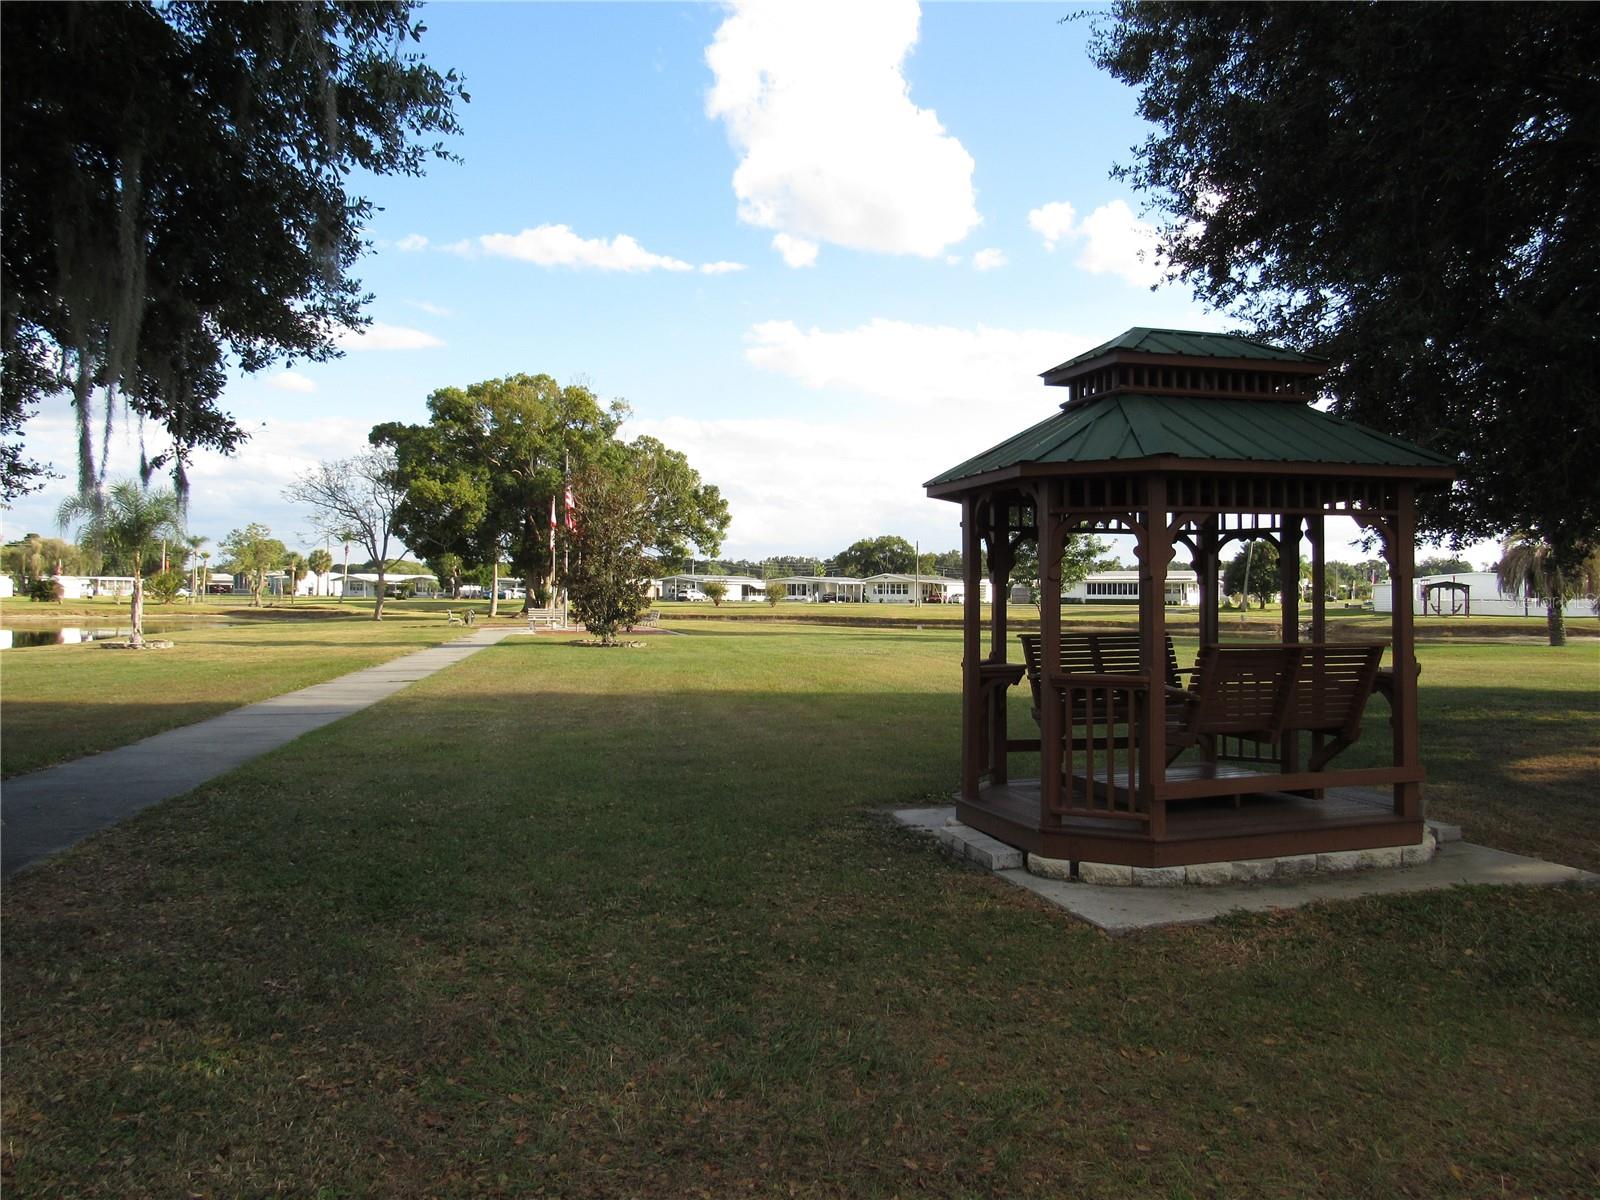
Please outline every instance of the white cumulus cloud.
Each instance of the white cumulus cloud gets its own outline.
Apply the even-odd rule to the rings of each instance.
[[[1157,250],[1157,230],[1150,223],[1139,220],[1124,201],[1115,200],[1094,210],[1082,221],[1081,232],[1085,242],[1077,264],[1092,273],[1117,275],[1131,284],[1148,287],[1158,284],[1164,276],[1164,261]]]
[[[753,366],[790,377],[811,388],[846,390],[901,406],[915,406],[931,414],[936,406],[948,406],[952,413],[976,406],[988,411],[997,408],[1025,419],[1041,419],[1062,399],[1044,388],[1037,374],[1095,343],[1060,331],[926,325],[876,317],[862,326],[842,330],[803,329],[790,320],[760,322],[747,331],[745,357]]]
[[[790,268],[804,268],[814,266],[818,256],[819,248],[818,244],[786,233],[778,233],[773,239],[772,244]]]
[[[416,252],[426,249],[430,243],[428,238],[424,235],[413,233],[398,240],[395,244],[396,248],[403,252]]]
[[[266,379],[267,385],[279,390],[301,393],[309,393],[316,390],[316,383],[309,378],[291,370],[286,370]]]
[[[343,330],[333,338],[338,346],[350,351],[416,350],[440,347],[445,344],[441,339],[422,330],[375,321],[371,325],[359,330]]]
[[[1113,274],[1136,286],[1152,287],[1163,281],[1166,264],[1158,249],[1158,234],[1155,226],[1139,219],[1125,202],[1119,199],[1099,206],[1078,222],[1073,206],[1066,202],[1051,202],[1029,212],[1028,225],[1040,234],[1047,250],[1053,251],[1065,243],[1080,244],[1076,265],[1093,274]]]
[[[972,263],[975,270],[982,271],[992,270],[1008,265],[1008,259],[1004,251],[997,248],[985,248],[974,253]]]
[[[433,316],[446,318],[454,316],[454,310],[438,304],[422,300],[409,300],[405,302],[413,308]]]
[[[713,275],[739,272],[747,269],[745,264],[733,261],[719,261],[702,264],[699,269],[701,273]]]
[[[480,236],[476,243],[484,253],[533,263],[540,266],[582,268],[610,271],[637,272],[654,270],[689,271],[694,269],[688,262],[648,251],[632,236],[623,233],[609,239],[581,237],[565,224],[544,224],[513,235],[496,233]]]
[[[957,138],[947,133],[933,110],[916,106],[901,67],[917,41],[920,10],[915,0],[812,0],[805,4],[737,0],[705,55],[715,80],[705,102],[708,116],[722,120],[741,159],[732,179],[742,221],[806,239],[875,252],[935,256],[980,224],[972,181],[975,162]]]
[[[1069,202],[1050,202],[1028,212],[1028,226],[1040,234],[1047,250],[1054,251],[1059,243],[1073,234],[1077,213]]]

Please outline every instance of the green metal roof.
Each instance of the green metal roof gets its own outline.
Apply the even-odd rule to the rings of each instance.
[[[1042,373],[1049,376],[1116,351],[1162,355],[1181,355],[1210,358],[1249,359],[1274,362],[1321,363],[1325,360],[1240,336],[1210,332],[1161,329],[1136,327],[1119,336]]]
[[[928,481],[928,488],[1025,463],[1084,464],[1172,457],[1187,460],[1435,468],[1453,466],[1453,460],[1404,440],[1299,403],[1263,403],[1258,400],[1111,394],[1055,415]]]

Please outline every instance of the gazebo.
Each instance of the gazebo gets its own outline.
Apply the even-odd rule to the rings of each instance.
[[[1417,844],[1424,836],[1412,606],[1396,603],[1388,644],[1328,640],[1323,529],[1328,515],[1350,517],[1380,538],[1397,597],[1413,594],[1416,492],[1454,479],[1449,458],[1311,407],[1323,360],[1235,335],[1138,328],[1042,373],[1046,384],[1067,389],[1058,413],[928,481],[927,494],[961,504],[966,581],[963,626],[962,759],[957,819],[1028,852],[1055,859],[1159,867]],[[1138,634],[1096,634],[1063,628],[1060,561],[1069,535],[1131,533],[1139,566]],[[1267,539],[1278,547],[1283,599],[1280,641],[1223,644],[1218,563],[1229,542]],[[1004,603],[985,614],[978,585],[986,562],[994,596],[1002,596],[1019,546],[1032,540],[1039,547],[1040,629],[1011,643]],[[1199,653],[1192,668],[1178,668],[1167,627],[1165,576],[1179,546],[1189,552],[1200,580]],[[1382,710],[1366,703],[1374,690],[1388,699],[1393,751],[1388,765],[1342,765],[1336,760]],[[1008,692],[1025,680],[1032,689],[1037,737],[1016,737],[1008,726]],[[1039,753],[1039,779],[1010,779],[1007,759],[1019,751]],[[1310,614],[1300,612],[1299,568],[1302,543],[1310,548]]]

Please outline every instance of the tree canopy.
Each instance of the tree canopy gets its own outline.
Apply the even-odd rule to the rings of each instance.
[[[1596,383],[1600,237],[1600,25],[1585,6],[1554,4],[1171,4],[1125,2],[1097,29],[1090,53],[1101,67],[1139,90],[1139,112],[1157,128],[1117,173],[1146,195],[1166,220],[1161,242],[1171,270],[1208,303],[1233,312],[1258,334],[1331,358],[1326,383],[1336,411],[1456,457],[1461,483],[1424,501],[1421,531],[1459,543],[1522,528],[1534,531],[1565,561],[1576,562],[1600,529],[1600,473],[1592,470],[1600,423]]]
[[[393,447],[403,496],[396,515],[396,527],[410,549],[429,562],[450,553],[473,565],[508,560],[523,579],[530,607],[539,581],[554,578],[556,562],[551,556],[551,512],[566,527],[566,479],[580,477],[591,467],[634,472],[648,481],[642,525],[633,530],[662,561],[682,561],[693,549],[715,555],[729,521],[727,506],[716,486],[704,483],[683,454],[648,436],[624,444],[616,436],[629,410],[620,400],[606,406],[583,384],[562,385],[542,375],[518,375],[435,392],[428,399],[428,425],[381,424],[371,431],[373,444]]]
[[[895,573],[913,573],[916,568],[915,549],[907,539],[893,535],[885,535],[874,538],[861,539],[837,554],[832,559],[837,575],[855,578],[867,578],[873,575]]]
[[[222,548],[229,556],[231,570],[246,575],[253,595],[252,607],[260,607],[268,573],[283,564],[288,552],[283,542],[272,537],[270,528],[259,523],[250,523],[244,528],[230,531],[222,543]]]
[[[79,490],[87,496],[97,481],[94,398],[105,404],[106,433],[117,397],[170,433],[172,445],[146,461],[148,470],[170,463],[182,494],[185,456],[197,445],[229,451],[246,435],[218,403],[230,363],[250,373],[284,357],[322,360],[337,354],[337,334],[364,325],[361,283],[351,275],[373,202],[351,191],[352,175],[419,175],[430,157],[450,157],[434,136],[458,131],[453,105],[468,98],[455,72],[437,72],[407,48],[425,32],[410,1],[254,3],[23,4],[0,7],[4,61],[0,89],[5,155],[0,241],[4,277],[0,319],[0,499],[37,488],[45,471],[15,440],[40,397],[70,391],[79,421]]]
[[[1237,594],[1255,597],[1260,607],[1265,608],[1270,598],[1280,593],[1282,584],[1279,575],[1279,553],[1277,547],[1269,541],[1258,540],[1242,544],[1235,555],[1224,567],[1222,589],[1226,594]]]

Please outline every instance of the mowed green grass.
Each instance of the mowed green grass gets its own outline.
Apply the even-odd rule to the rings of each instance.
[[[1591,1196],[1600,1181],[1600,895],[1594,890],[1474,890],[1348,903],[1111,940],[996,879],[958,866],[872,814],[879,806],[942,801],[957,775],[957,638],[951,631],[809,630],[710,624],[633,650],[597,650],[554,638],[512,639],[8,883],[4,946],[6,1184],[20,1196],[647,1196]],[[1529,712],[1518,754],[1541,744],[1593,766],[1595,655],[1506,646],[1456,660],[1425,654],[1424,679],[1441,687],[1457,672],[1471,724]],[[1468,733],[1429,769],[1463,808],[1504,748]],[[1515,798],[1530,825],[1566,784],[1560,772],[1533,777]]]
[[[268,620],[248,624],[146,635],[175,641],[174,649],[136,652],[110,650],[98,645],[29,647],[4,651],[0,663],[0,775],[7,777],[122,745],[250,703],[327,680],[460,636],[465,631],[436,617],[410,618],[396,615],[379,622],[358,619],[305,621]]]

